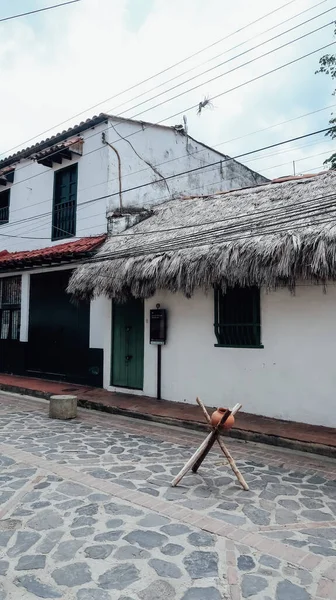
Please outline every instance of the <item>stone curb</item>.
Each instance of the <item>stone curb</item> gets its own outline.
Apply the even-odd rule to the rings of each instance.
[[[245,441],[250,441],[302,452],[310,453],[331,458],[336,458],[336,447],[320,444],[305,442],[263,433],[234,428],[229,431],[229,437]],[[94,402],[90,400],[78,399],[77,403],[79,407],[92,410],[148,421],[153,421],[162,424],[201,432],[209,430],[207,424],[195,421],[190,421],[157,415],[152,415],[114,406],[109,406],[99,402]],[[42,399],[49,400],[53,393],[46,392],[39,390],[34,390],[13,385],[0,383],[0,390],[12,393],[34,397]]]

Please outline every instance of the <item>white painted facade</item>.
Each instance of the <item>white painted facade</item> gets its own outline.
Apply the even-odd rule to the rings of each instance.
[[[207,295],[199,291],[190,300],[179,294],[163,292],[145,302],[144,387],[140,394],[156,397],[156,371],[157,347],[149,344],[149,312],[158,303],[168,311],[168,337],[166,345],[162,349],[162,399],[194,404],[198,395],[210,406],[230,405],[241,402],[245,412],[270,417],[319,425],[336,427],[335,393],[336,387],[336,370],[334,365],[336,352],[335,324],[336,285],[330,283],[325,294],[322,286],[299,285],[294,295],[285,289],[261,294],[262,349],[228,348],[215,347],[216,341],[214,330],[214,305],[212,292]],[[104,344],[104,388],[115,390],[110,387],[111,355],[111,325],[112,319],[111,300],[100,298],[97,302],[105,320],[105,327],[98,326],[99,313],[97,304],[95,331],[100,330],[100,343]]]
[[[10,206],[9,223],[0,225],[0,232],[3,236],[0,242],[0,250],[16,251],[36,249],[64,242],[64,240],[51,241],[54,173],[78,161],[78,181],[76,238],[97,235],[107,231],[106,213],[112,213],[119,208],[119,192],[118,161],[115,151],[102,141],[105,134],[105,140],[115,147],[120,155],[121,167],[122,202],[126,211],[131,208],[148,208],[181,194],[200,194],[232,189],[264,182],[265,178],[233,160],[226,161],[224,155],[209,148],[172,128],[147,125],[142,125],[138,122],[111,118],[78,134],[84,139],[82,156],[73,155],[73,161],[64,160],[61,165],[54,163],[53,168],[46,167],[28,158],[20,160],[15,166],[14,183],[0,190],[10,189]],[[219,161],[222,163],[210,168],[153,184],[155,180]],[[139,188],[131,191],[125,191],[129,188]]]

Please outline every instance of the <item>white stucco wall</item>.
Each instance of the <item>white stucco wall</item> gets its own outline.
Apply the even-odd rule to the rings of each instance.
[[[321,286],[298,286],[294,297],[287,289],[261,295],[262,341],[265,349],[236,349],[214,347],[216,341],[213,325],[213,297],[200,292],[189,300],[180,295],[162,293],[147,301],[145,307],[145,365],[144,394],[156,397],[156,348],[148,343],[149,334],[148,330],[149,310],[159,304],[168,310],[168,343],[162,350],[162,399],[194,403],[197,395],[210,405],[232,405],[241,401],[245,412],[272,417],[327,426],[336,426],[336,371],[335,366],[336,344],[336,286],[330,285],[325,295]]]

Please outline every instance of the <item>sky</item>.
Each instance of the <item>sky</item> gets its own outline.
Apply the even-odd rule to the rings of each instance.
[[[330,0],[254,0],[236,0],[231,3],[215,0],[83,0],[72,5],[0,23],[0,66],[2,76],[0,157],[49,136],[99,112],[103,112],[172,125],[182,123],[183,115],[187,118],[189,134],[230,156],[237,156],[278,142],[325,128],[336,103],[331,79],[324,75],[316,75],[319,57],[328,52],[336,52],[336,44],[280,69],[285,64],[335,41],[333,21],[336,17],[335,3]],[[240,159],[246,165],[270,178],[296,173],[317,172],[324,169],[323,162],[336,147],[333,141],[321,134]],[[58,3],[62,0],[1,0],[0,18]],[[205,98],[214,99],[198,116],[194,106]],[[275,51],[279,47],[329,23],[327,27]],[[297,28],[275,39],[269,40],[293,27]],[[281,7],[269,17],[263,16]],[[315,16],[309,23],[296,27]],[[276,68],[273,74],[263,75]],[[150,77],[148,82],[136,85]]]

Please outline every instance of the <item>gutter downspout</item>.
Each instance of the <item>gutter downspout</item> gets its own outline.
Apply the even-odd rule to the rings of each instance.
[[[119,189],[119,203],[120,213],[122,214],[123,210],[122,195],[122,184],[121,163],[121,158],[119,153],[116,148],[109,143],[106,139],[106,136],[104,132],[102,134],[102,142],[107,145],[114,151],[117,156],[118,162],[118,169]]]

